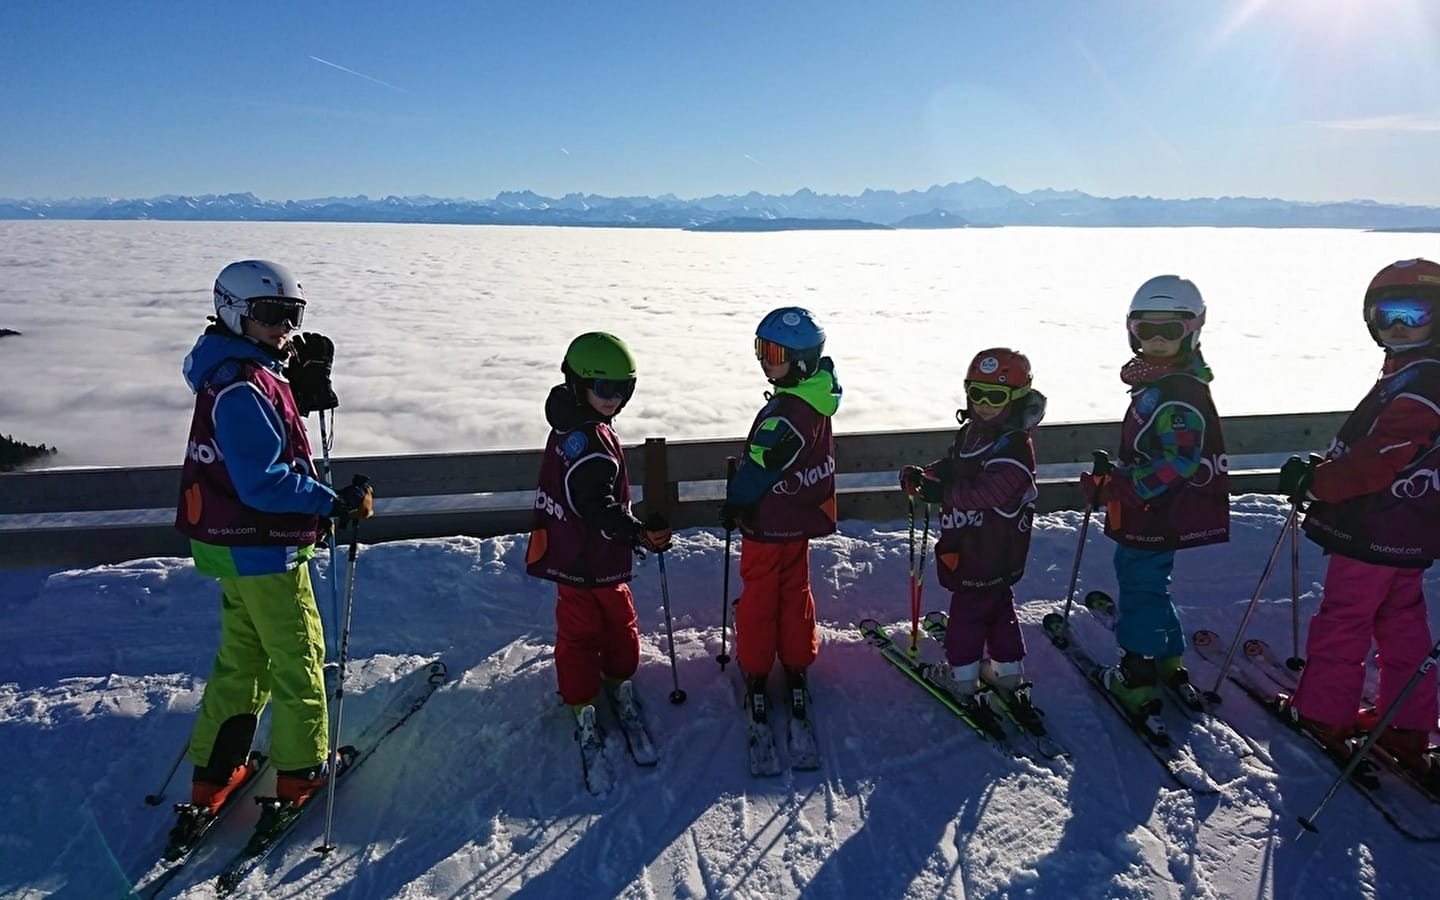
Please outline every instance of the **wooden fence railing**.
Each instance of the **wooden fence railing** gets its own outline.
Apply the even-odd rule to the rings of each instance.
[[[48,470],[0,474],[0,568],[92,565],[143,557],[186,555],[189,547],[172,526],[179,485],[179,466]],[[527,531],[541,450],[526,450],[340,458],[332,460],[336,483],[348,483],[354,473],[367,474],[376,485],[377,515],[361,529],[364,542],[453,535],[489,536]],[[655,437],[626,449],[628,466],[637,485],[637,515],[662,507],[676,528],[715,524],[728,454],[739,452],[741,438],[671,442]],[[840,518],[888,522],[905,516],[905,502],[894,473],[905,463],[924,463],[944,455],[954,428],[916,431],[853,433],[836,436]],[[1234,492],[1274,491],[1278,457],[1324,449],[1344,417],[1343,412],[1234,417],[1223,420]],[[1092,449],[1118,446],[1118,422],[1041,425],[1034,436],[1041,479],[1039,511],[1082,507],[1074,475],[1090,461]]]

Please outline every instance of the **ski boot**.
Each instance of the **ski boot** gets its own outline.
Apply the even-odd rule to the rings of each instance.
[[[794,669],[787,667],[785,671],[790,704],[790,713],[792,718],[798,720],[805,720],[808,716],[808,691],[805,670],[801,669]]]
[[[333,775],[337,776],[352,763],[358,754],[354,747],[346,746],[340,748],[333,754],[331,762],[301,770],[277,771],[276,784],[276,798],[282,803],[294,808],[300,808],[318,791],[328,783]]]
[[[745,705],[750,711],[752,720],[757,724],[764,725],[768,723],[768,709],[766,695],[766,685],[767,679],[765,675],[747,676]]]
[[[1022,661],[1000,662],[987,659],[982,661],[980,674],[983,682],[991,687],[1007,709],[998,711],[1002,714],[1007,710],[1011,718],[1025,730],[1034,735],[1042,736],[1047,733],[1041,720],[1043,713],[1033,705],[1030,692],[1031,684],[1023,679],[1023,665]]]
[[[1206,712],[1206,706],[1203,697],[1190,680],[1188,672],[1183,663],[1182,656],[1163,657],[1157,661],[1158,676],[1185,705],[1196,712]]]
[[[1427,730],[1399,728],[1395,726],[1388,726],[1377,738],[1375,743],[1430,794],[1440,797],[1440,749],[1429,746],[1429,734]]]
[[[1169,746],[1171,742],[1161,715],[1162,703],[1156,693],[1156,668],[1154,660],[1126,650],[1119,667],[1106,667],[1102,673],[1102,680],[1105,687],[1121,704],[1136,729],[1150,742],[1161,747]]]
[[[1012,691],[1006,702],[1012,716],[1026,731],[1037,736],[1043,736],[1047,734],[1043,721],[1043,712],[1034,706],[1031,697],[1032,683],[1024,682]]]
[[[1326,724],[1301,715],[1294,705],[1293,694],[1282,692],[1276,695],[1276,705],[1281,714],[1292,727],[1310,736],[1325,748],[1327,753],[1342,762],[1347,761],[1358,750],[1364,739],[1353,724],[1340,726]],[[1371,764],[1367,761],[1361,768]]]
[[[616,717],[623,722],[637,721],[641,717],[639,700],[636,696],[634,684],[631,680],[627,679],[613,683],[607,682],[607,687],[610,691]]]
[[[975,706],[975,696],[979,688],[980,663],[977,661],[970,664],[952,667],[948,662],[927,663],[922,666],[922,675],[930,683],[943,691],[961,705],[968,708]]]

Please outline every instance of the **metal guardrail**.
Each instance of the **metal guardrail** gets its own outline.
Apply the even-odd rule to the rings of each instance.
[[[48,470],[0,474],[0,568],[94,565],[144,557],[188,555],[188,544],[171,525],[178,498],[180,466]],[[490,536],[528,531],[541,450],[524,450],[332,458],[335,482],[348,483],[354,473],[367,474],[377,486],[376,516],[364,524],[363,537],[367,542],[454,535]],[[742,438],[679,441],[653,438],[625,450],[636,488],[637,515],[661,507],[676,528],[715,525],[723,486],[726,456],[741,452]],[[907,507],[894,473],[905,463],[926,463],[945,454],[955,428],[840,434],[835,439],[840,518],[883,522],[903,518]],[[1224,418],[1233,493],[1274,491],[1274,470],[1285,456],[1325,448],[1347,414],[1331,412]],[[1083,506],[1073,474],[1087,466],[1093,449],[1117,447],[1120,424],[1113,422],[1043,424],[1034,433],[1040,480],[1039,512]]]

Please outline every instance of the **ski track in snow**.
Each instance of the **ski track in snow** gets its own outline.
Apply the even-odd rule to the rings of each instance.
[[[1040,764],[1000,753],[863,644],[852,623],[871,615],[908,639],[908,556],[905,523],[842,523],[841,534],[814,542],[811,563],[823,644],[811,677],[821,770],[750,777],[736,665],[718,670],[722,535],[711,528],[682,531],[667,559],[679,677],[687,702],[668,703],[672,682],[655,561],[638,565],[634,585],[642,633],[642,664],[636,680],[662,759],[653,769],[633,766],[608,708],[601,710],[616,786],[602,798],[585,792],[570,718],[556,696],[553,668],[553,587],[524,576],[524,536],[410,541],[364,548],[359,561],[344,710],[346,734],[358,733],[397,679],[438,654],[449,666],[450,679],[336,795],[335,853],[314,855],[325,817],[315,815],[236,892],[236,897],[315,897],[932,898],[1023,897],[1172,898],[1424,896],[1440,876],[1440,851],[1401,839],[1361,798],[1342,786],[1320,820],[1321,834],[1297,840],[1296,815],[1309,814],[1337,774],[1227,682],[1219,714],[1252,737],[1253,747],[1220,724],[1194,725],[1189,744],[1223,789],[1214,797],[1177,789],[1119,718],[1041,634],[1039,619],[1062,604],[1080,521],[1077,512],[1037,517],[1029,573],[1016,590],[1036,696],[1072,757]],[[0,801],[0,895],[20,898],[117,896],[153,859],[171,822],[168,807],[189,789],[184,765],[159,809],[143,805],[188,735],[217,637],[217,588],[182,560],[152,559],[90,569],[0,572],[0,728],[10,789]],[[1179,554],[1174,589],[1188,631],[1207,626],[1231,641],[1284,516],[1278,498],[1251,495],[1235,501],[1232,544]],[[211,897],[210,877],[245,837],[255,812],[242,809],[162,896]],[[1289,655],[1289,572],[1281,569],[1263,594],[1250,631]],[[1079,589],[1113,589],[1109,542],[1092,527]],[[1308,542],[1302,549],[1304,615],[1318,604],[1321,557]],[[948,605],[931,565],[924,609]],[[1211,688],[1217,670],[1192,658],[1196,684]],[[316,595],[328,620],[330,597],[323,558]],[[784,756],[783,710],[773,724]],[[922,653],[938,659],[939,644],[923,641]],[[1112,647],[1087,633],[1097,654]]]

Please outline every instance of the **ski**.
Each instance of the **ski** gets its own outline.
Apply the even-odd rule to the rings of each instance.
[[[1373,746],[1371,751],[1350,776],[1349,782],[1403,837],[1420,842],[1440,842],[1440,819],[1435,808],[1440,799],[1432,797],[1384,752]],[[1275,680],[1293,674],[1281,664],[1278,672],[1265,662],[1265,652],[1238,654],[1226,676],[1228,680],[1279,721],[1291,732],[1303,738],[1303,743],[1338,769],[1343,769],[1349,760],[1335,754],[1313,733],[1298,726],[1281,704],[1282,695],[1288,694],[1288,690],[1275,684]],[[1192,635],[1192,644],[1203,658],[1219,667],[1224,661],[1224,644],[1215,632],[1203,629]]]
[[[1244,744],[1246,749],[1239,754],[1245,756],[1252,755],[1257,749],[1253,740],[1223,719],[1213,715],[1213,703],[1192,683],[1186,683],[1182,688],[1161,680],[1158,687],[1176,709],[1186,718],[1207,728],[1219,729],[1226,732],[1232,744],[1237,741]],[[1118,613],[1113,598],[1101,591],[1089,591],[1084,599],[1084,604],[1099,622],[1113,633],[1115,629]]]
[[[791,700],[787,725],[787,752],[792,770],[799,771],[812,771],[820,769],[820,760],[818,744],[815,735],[808,686],[801,685],[790,687]]]
[[[1241,647],[1247,659],[1264,668],[1268,676],[1277,683],[1293,690],[1298,688],[1299,680],[1298,672],[1281,662],[1268,643],[1257,639],[1249,639]]]
[[[987,697],[993,711],[1009,720],[1015,727],[1022,741],[1031,745],[1034,756],[1049,760],[1069,757],[1071,752],[1051,735],[1040,719],[1044,717],[1044,711],[1032,703],[1031,708],[1035,715],[1034,719],[1018,715],[1000,692],[992,687],[978,695]],[[948,625],[948,613],[941,611],[933,611],[926,614],[920,622],[927,636],[943,645]]]
[[[994,712],[978,703],[971,705],[963,704],[927,676],[923,665],[895,644],[883,627],[872,617],[857,623],[857,628],[868,644],[876,649],[881,656],[923,688],[951,712],[958,717],[978,735],[1012,757],[1029,757],[1028,751],[1012,743]]]
[[[574,737],[580,756],[583,781],[588,792],[595,796],[605,796],[614,786],[614,772],[605,753],[606,732],[597,720],[597,711],[593,705],[586,705],[578,711],[574,711],[575,721]]]
[[[1155,742],[1132,718],[1119,699],[1104,685],[1103,672],[1107,667],[1097,662],[1092,655],[1081,643],[1060,613],[1050,613],[1043,618],[1042,627],[1053,645],[1075,666],[1087,683],[1105,698],[1107,706],[1116,712],[1130,728],[1132,732],[1169,775],[1176,784],[1198,794],[1216,794],[1221,789],[1211,778],[1196,757],[1193,748],[1170,741],[1163,745]]]
[[[1243,646],[1246,664],[1262,671],[1272,681],[1281,686],[1282,692],[1291,696],[1298,687],[1298,678],[1293,670],[1284,664],[1265,641],[1257,639],[1248,639]],[[1377,761],[1405,781],[1415,790],[1433,802],[1440,803],[1440,796],[1430,790],[1395,758],[1377,743],[1369,750],[1368,758]],[[1363,702],[1373,711],[1373,701],[1363,697]]]
[[[658,764],[659,754],[643,717],[643,707],[634,691],[633,682],[626,682],[629,688],[605,689],[611,709],[619,725],[629,754],[633,762],[639,767],[652,767]],[[629,692],[629,703],[625,703],[616,692],[621,690]]]
[[[246,762],[247,773],[243,782],[235,787],[214,816],[197,811],[190,803],[175,804],[174,810],[182,819],[171,832],[158,862],[137,881],[133,888],[135,895],[146,900],[156,897],[167,884],[177,876],[196,854],[215,827],[234,809],[241,806],[240,799],[264,772],[268,766],[268,757],[258,751],[251,751]]]
[[[410,675],[399,692],[369,724],[352,745],[343,746],[333,751],[337,760],[335,776],[298,809],[274,798],[255,798],[262,808],[261,815],[249,840],[232,858],[217,877],[217,893],[222,896],[232,893],[248,875],[257,870],[294,830],[295,826],[311,809],[324,808],[327,792],[334,790],[371,757],[380,744],[425,704],[447,677],[446,664],[436,659]]]
[[[761,697],[762,708],[758,710],[752,709],[752,700],[741,675],[741,688],[744,693],[742,704],[746,716],[749,765],[752,776],[761,777],[771,777],[779,775],[782,771],[782,765],[769,719],[766,698]]]

